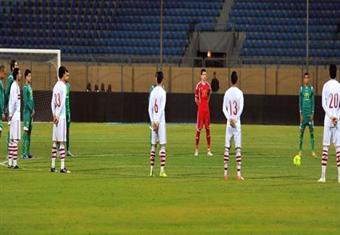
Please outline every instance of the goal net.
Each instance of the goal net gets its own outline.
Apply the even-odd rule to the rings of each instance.
[[[50,108],[51,94],[47,91],[51,91],[54,85],[57,80],[57,71],[61,64],[61,50],[41,49],[33,49],[11,48],[0,48],[0,65],[4,65],[7,74],[11,73],[10,72],[10,60],[16,60],[21,71],[22,78],[21,81],[21,88],[24,83],[24,74],[26,69],[32,70],[32,85],[34,97],[36,112],[35,120],[50,120],[51,113]],[[5,85],[7,80],[5,77],[4,81]]]

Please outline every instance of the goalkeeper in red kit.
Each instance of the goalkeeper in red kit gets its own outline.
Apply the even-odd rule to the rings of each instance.
[[[207,151],[207,156],[213,156],[211,149],[210,123],[210,117],[209,104],[211,92],[211,88],[210,85],[207,80],[207,72],[205,69],[201,69],[201,80],[197,85],[195,91],[195,101],[197,105],[198,108],[197,117],[196,135],[195,140],[195,156],[198,156],[199,152],[199,148],[200,134],[203,127],[204,126],[206,130],[206,136],[208,148]]]

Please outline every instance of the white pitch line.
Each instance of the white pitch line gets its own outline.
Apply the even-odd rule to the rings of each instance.
[[[5,166],[6,168],[8,161],[7,160],[5,161],[0,163],[0,165]]]

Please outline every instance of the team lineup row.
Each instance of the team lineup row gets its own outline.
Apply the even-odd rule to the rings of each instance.
[[[322,106],[325,112],[323,139],[323,145],[321,167],[321,178],[317,181],[322,183],[326,182],[326,171],[330,145],[334,144],[336,151],[336,158],[338,173],[338,181],[340,184],[340,129],[339,125],[340,113],[340,83],[336,80],[337,70],[337,66],[333,64],[329,66],[329,80],[324,85],[322,91]],[[242,91],[237,87],[238,77],[237,73],[233,71],[230,78],[231,86],[224,94],[222,110],[227,121],[225,139],[224,162],[224,179],[228,181],[228,167],[231,144],[231,141],[234,140],[236,155],[237,180],[245,180],[241,173],[242,156],[241,151],[241,141],[242,137],[241,128],[241,117],[244,105],[244,99]],[[150,176],[154,176],[154,168],[157,144],[159,143],[160,147],[159,155],[160,157],[160,177],[166,177],[165,169],[166,155],[166,124],[165,117],[166,93],[163,87],[163,83],[164,77],[162,72],[157,72],[155,76],[157,85],[153,87],[150,94],[148,110],[151,124]],[[314,111],[315,107],[314,96],[314,90],[310,83],[309,73],[304,74],[303,84],[300,88],[299,95],[300,129],[299,153],[293,159],[294,164],[299,166],[301,162],[304,131],[307,126],[309,127],[311,139],[312,156],[316,157],[314,149]],[[199,144],[201,131],[204,127],[206,131],[207,147],[207,156],[213,156],[211,149],[210,124],[210,119],[209,104],[211,89],[207,79],[207,70],[201,69],[201,80],[197,85],[195,91],[195,101],[197,105],[197,118],[195,142],[195,157],[199,156]]]
[[[8,167],[14,169],[19,169],[18,162],[18,145],[21,138],[21,92],[20,88],[21,74],[17,61],[13,60],[10,63],[10,72],[7,78],[5,89],[3,81],[6,75],[5,69],[4,65],[0,65],[0,113],[1,117],[0,126],[0,130],[2,133],[3,125],[2,120],[8,120],[9,129],[8,138],[8,152],[7,156],[8,162]],[[65,173],[69,173],[65,166],[65,155],[73,156],[69,149],[69,131],[71,118],[69,96],[70,92],[69,71],[62,65],[58,70],[59,79],[54,88],[51,105],[53,118],[53,133],[52,158],[51,171],[56,173],[55,162],[58,149],[61,161],[61,168],[60,172]],[[29,159],[33,157],[30,151],[31,136],[35,111],[32,86],[32,72],[26,68],[24,75],[25,84],[23,88],[23,128],[24,132],[22,136],[22,159]],[[66,145],[66,153],[65,150],[65,143]]]

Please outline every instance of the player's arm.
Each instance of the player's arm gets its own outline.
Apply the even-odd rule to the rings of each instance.
[[[244,97],[242,92],[239,100],[239,106],[240,106],[237,113],[236,118],[236,120],[238,120],[242,114],[244,106]]]
[[[324,110],[326,115],[329,119],[333,119],[333,117],[331,113],[327,104],[328,102],[328,93],[325,88],[323,88],[322,93],[322,106]]]
[[[149,102],[148,111],[151,125],[152,123],[153,125],[153,108],[154,100],[153,93],[150,94]]]
[[[223,101],[223,105],[222,110],[224,114],[226,119],[229,120],[230,118],[230,117],[227,107],[228,103],[227,99],[227,95],[225,93]]]
[[[11,121],[11,119],[14,113],[15,103],[16,105],[16,100],[18,96],[18,95],[14,86],[11,86],[11,89],[10,94],[11,94],[9,98],[8,107],[9,117],[9,121]]]
[[[303,107],[303,100],[302,93],[302,89],[300,86],[299,97],[299,109],[300,119],[300,123],[304,122],[303,121],[303,117],[302,113]]]
[[[198,107],[199,104],[199,91],[198,86],[197,84],[195,91],[195,102]]]
[[[311,120],[315,119],[314,118],[315,108],[315,96],[314,89],[312,86],[311,101]]]

